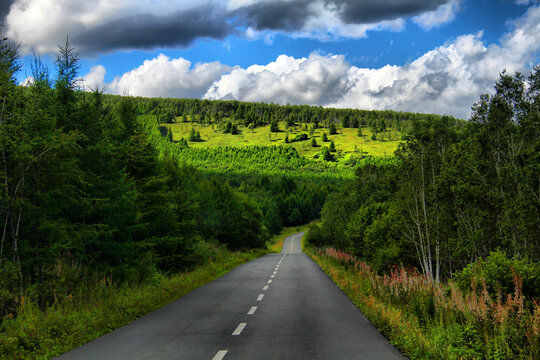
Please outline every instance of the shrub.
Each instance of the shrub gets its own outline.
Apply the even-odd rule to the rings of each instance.
[[[293,138],[292,142],[295,142],[308,140],[308,135],[305,133],[300,133]]]
[[[540,295],[540,263],[536,263],[525,259],[519,259],[515,257],[511,259],[507,257],[506,253],[502,251],[491,252],[486,260],[480,259],[474,263],[468,265],[461,271],[455,274],[457,283],[462,290],[467,290],[472,281],[477,281],[480,279],[484,279],[489,292],[493,294],[499,291],[503,294],[508,294],[514,292],[514,275],[519,276],[523,281],[523,292],[527,297],[539,299]]]

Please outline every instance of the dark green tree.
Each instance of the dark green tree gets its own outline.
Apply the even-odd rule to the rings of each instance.
[[[328,140],[327,136],[325,132],[324,131],[321,137],[321,138],[323,142],[327,142]]]
[[[336,148],[334,142],[335,141],[331,141],[329,147],[329,151],[332,152],[336,152]]]
[[[270,124],[270,132],[277,132],[281,131],[279,129],[279,125],[278,121],[274,119]]]
[[[329,127],[329,134],[331,135],[335,135],[337,134],[337,130],[335,124],[332,122]]]

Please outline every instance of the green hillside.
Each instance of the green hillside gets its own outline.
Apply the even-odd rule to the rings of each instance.
[[[362,128],[362,135],[358,136],[358,128],[344,128],[338,129],[338,133],[334,135],[329,135],[329,128],[321,128],[313,129],[313,135],[308,134],[312,125],[306,126],[299,125],[279,132],[270,132],[270,124],[251,129],[243,125],[239,126],[240,134],[236,135],[225,133],[218,125],[203,125],[195,123],[182,123],[181,118],[177,117],[176,122],[164,125],[172,130],[174,140],[178,141],[182,138],[188,139],[192,128],[200,132],[203,141],[189,143],[193,147],[240,146],[261,146],[284,145],[286,136],[291,140],[297,135],[303,132],[309,135],[307,140],[290,143],[300,155],[311,158],[320,152],[322,146],[329,146],[329,141],[334,141],[337,150],[345,154],[351,153],[359,155],[366,155],[387,157],[392,156],[401,140],[401,135],[400,131],[390,130],[385,132],[383,140],[372,140],[373,133],[368,127]],[[321,138],[323,133],[327,134],[328,142],[323,142]],[[286,129],[285,122],[279,122],[279,129]],[[311,144],[313,137],[316,141],[318,146],[314,148]]]

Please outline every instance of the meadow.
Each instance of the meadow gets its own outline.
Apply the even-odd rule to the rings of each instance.
[[[236,135],[226,133],[216,124],[207,125],[182,121],[181,117],[177,117],[175,122],[168,124],[161,124],[172,130],[173,140],[178,141],[182,138],[188,139],[192,129],[201,133],[202,142],[190,142],[189,146],[193,148],[227,146],[262,146],[285,145],[285,137],[292,139],[297,135],[303,132],[308,134],[310,126],[299,125],[285,129],[285,122],[279,122],[280,132],[270,132],[270,125],[251,128],[239,125],[240,134]],[[358,128],[340,128],[336,135],[329,135],[329,128],[319,128],[313,129],[313,135],[309,135],[308,139],[287,144],[294,147],[299,155],[311,158],[320,152],[322,146],[329,146],[330,141],[334,142],[337,150],[343,155],[350,154],[379,157],[391,157],[401,141],[400,131],[392,130],[386,131],[384,140],[372,140],[373,132],[367,127],[363,127],[361,136],[357,136]],[[323,132],[327,134],[328,142],[322,142],[322,136]],[[312,138],[316,139],[317,147],[311,145]]]

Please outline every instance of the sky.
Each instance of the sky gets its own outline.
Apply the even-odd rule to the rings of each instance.
[[[501,71],[528,73],[540,60],[540,0],[171,0],[0,0],[0,13],[4,36],[20,46],[22,69],[17,78],[23,84],[31,79],[31,60],[37,55],[54,71],[54,62],[59,44],[68,40],[80,55],[80,87],[86,89],[105,88],[107,93],[151,97],[182,97],[316,105],[328,107],[407,111],[444,114],[468,119],[471,107],[481,94],[492,92]]]

